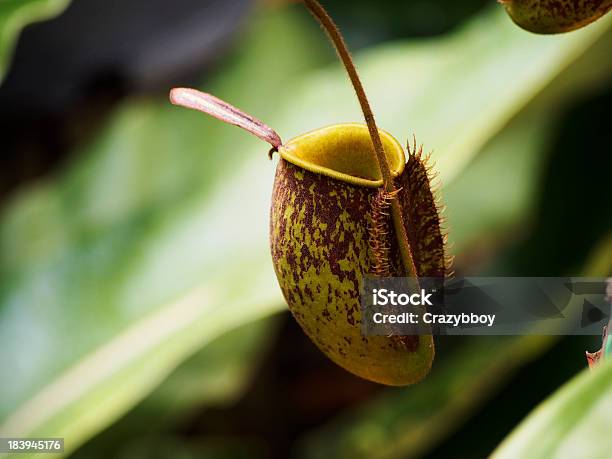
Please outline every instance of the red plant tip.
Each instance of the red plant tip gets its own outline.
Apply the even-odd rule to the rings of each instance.
[[[193,89],[187,88],[175,88],[170,91],[170,100],[172,104],[200,111],[216,118],[229,124],[237,126],[247,131],[270,144],[275,151],[282,145],[282,141],[279,135],[271,128],[259,120],[224,101],[210,94]]]

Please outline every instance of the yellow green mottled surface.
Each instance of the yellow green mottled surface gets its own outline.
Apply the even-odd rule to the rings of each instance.
[[[330,359],[347,370],[363,378],[387,385],[407,385],[419,381],[429,372],[434,356],[433,338],[429,336],[386,337],[382,336],[365,337],[361,333],[361,317],[359,296],[365,275],[371,272],[373,261],[369,240],[372,220],[372,202],[378,188],[357,185],[307,170],[281,159],[276,173],[271,212],[270,233],[272,256],[276,273],[283,293],[293,315],[309,337]],[[398,256],[390,260],[392,276],[404,276]],[[438,262],[444,264],[441,237],[438,224],[436,229],[442,257]],[[426,182],[427,189],[433,206],[433,199]],[[355,158],[364,152],[354,151]],[[425,228],[415,225],[421,233]],[[415,161],[420,162],[420,158],[410,157]],[[389,238],[394,239],[391,229]],[[393,240],[390,245],[396,247]]]
[[[600,18],[612,8],[612,0],[500,0],[515,23],[528,31],[544,34],[550,34],[568,32],[585,26]]]
[[[325,175],[332,178],[336,178],[344,182],[367,187],[381,187],[383,183],[377,164],[375,155],[367,126],[359,123],[344,123],[324,127],[301,135],[280,147],[279,153],[282,158],[309,171]],[[405,165],[405,157],[402,146],[394,137],[384,130],[378,130],[389,165],[392,176],[397,177],[403,172]]]

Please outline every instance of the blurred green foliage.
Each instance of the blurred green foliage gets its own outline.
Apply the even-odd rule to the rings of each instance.
[[[60,173],[21,192],[4,210],[0,219],[0,365],[10,377],[0,380],[0,434],[67,436],[69,453],[113,423],[119,428],[107,432],[106,442],[129,437],[130,426],[157,419],[140,432],[149,439],[146,445],[136,439],[121,454],[132,457],[168,448],[187,457],[245,457],[243,447],[226,449],[214,443],[172,447],[177,439],[160,437],[163,428],[194,407],[233,402],[243,392],[274,331],[274,324],[264,318],[285,309],[268,256],[267,215],[274,168],[265,158],[267,147],[231,127],[172,106],[161,98],[132,98],[124,103],[95,140],[74,152],[73,159]],[[571,35],[545,39],[520,32],[499,9],[484,13],[451,34],[433,39],[395,41],[361,51],[356,58],[380,125],[404,141],[414,134],[432,153],[440,173],[455,253],[460,256],[485,239],[499,244],[532,218],[538,182],[555,115],[574,99],[598,87],[612,76],[612,62],[604,58],[612,40],[609,19]],[[305,457],[405,457],[425,452],[437,443],[501,386],[506,376],[550,347],[551,339],[471,341],[435,367],[429,380],[411,389],[384,391],[356,416],[352,411],[302,441]],[[319,68],[329,52],[323,37],[297,7],[258,13],[240,40],[239,49],[205,88],[270,123],[285,139],[326,124],[361,119],[359,108],[340,67]],[[261,452],[259,445],[247,446],[252,457]],[[460,399],[455,395],[466,387],[473,388]]]
[[[505,459],[525,457],[549,457],[570,458],[581,457],[597,459],[604,459],[610,456],[610,447],[609,432],[612,403],[612,362],[606,360],[592,372],[586,369],[579,375],[542,404],[514,431],[493,455],[493,459]]]
[[[324,2],[333,16],[338,18],[339,24],[353,46],[359,47],[368,45],[375,41],[435,35],[445,33],[460,25],[466,16],[475,14],[480,10],[492,4],[487,0],[464,0],[460,2],[443,0],[379,0],[375,2],[368,0],[329,0]]]
[[[411,391],[393,390],[352,412],[346,414],[320,431],[306,438],[302,446],[305,458],[350,458],[354,457],[381,458],[400,458],[419,457],[447,435],[481,403],[485,401],[517,368],[548,348],[552,341],[549,337],[526,337],[519,339],[504,337],[480,337],[463,344],[450,359],[443,360],[425,383],[417,385]]]
[[[2,364],[13,376],[0,385],[0,417],[5,418],[21,405],[0,431],[57,432],[71,438],[72,448],[141,399],[187,356],[223,332],[282,307],[281,296],[266,251],[266,225],[245,225],[245,221],[263,222],[268,202],[266,182],[270,185],[272,170],[258,181],[249,179],[250,171],[240,168],[240,151],[259,150],[257,143],[213,122],[207,126],[199,115],[176,109],[166,101],[135,100],[120,110],[100,137],[57,181],[41,183],[8,208],[0,232],[2,250],[0,271],[3,277],[0,335],[3,349]],[[233,90],[233,97],[250,106],[259,102],[263,117],[275,108],[268,103],[280,83],[316,62],[303,52],[304,60],[289,59],[303,42],[299,28],[282,16],[272,16],[259,22],[248,38],[249,49],[228,68],[218,83],[210,83],[220,95]],[[262,82],[255,93],[242,84],[244,74]],[[292,64],[269,76],[269,70],[279,58]],[[254,204],[244,207],[246,182],[259,189],[260,197],[246,189],[246,193]],[[286,39],[279,41],[263,30],[285,31]],[[30,329],[27,346],[22,342],[22,325]],[[47,411],[37,407],[51,398],[61,403],[51,403]],[[132,349],[115,362],[112,357],[126,347]],[[237,152],[229,161],[226,153],[211,152]],[[25,402],[36,393],[40,398]],[[233,288],[238,279],[241,289]]]
[[[15,43],[19,34],[24,27],[33,22],[47,19],[60,13],[68,6],[71,0],[3,0],[0,4],[0,83],[6,72],[7,65],[9,65]]]

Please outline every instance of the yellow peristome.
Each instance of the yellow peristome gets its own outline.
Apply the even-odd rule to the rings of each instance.
[[[279,154],[285,160],[295,165],[315,173],[324,175],[351,184],[373,188],[382,187],[383,181],[376,160],[370,135],[366,125],[357,123],[348,123],[329,126],[298,136],[279,148]],[[379,130],[380,135],[393,177],[397,177],[403,172],[406,160],[402,146],[396,139],[384,130]]]

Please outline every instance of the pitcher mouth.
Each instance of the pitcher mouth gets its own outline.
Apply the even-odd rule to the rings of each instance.
[[[324,127],[296,137],[278,148],[281,158],[295,165],[314,173],[320,174],[355,185],[374,188],[383,186],[383,180],[376,159],[373,146],[368,128],[365,124],[355,123],[347,123]],[[397,177],[403,172],[406,160],[402,145],[390,134],[380,128],[379,131],[392,176]]]

